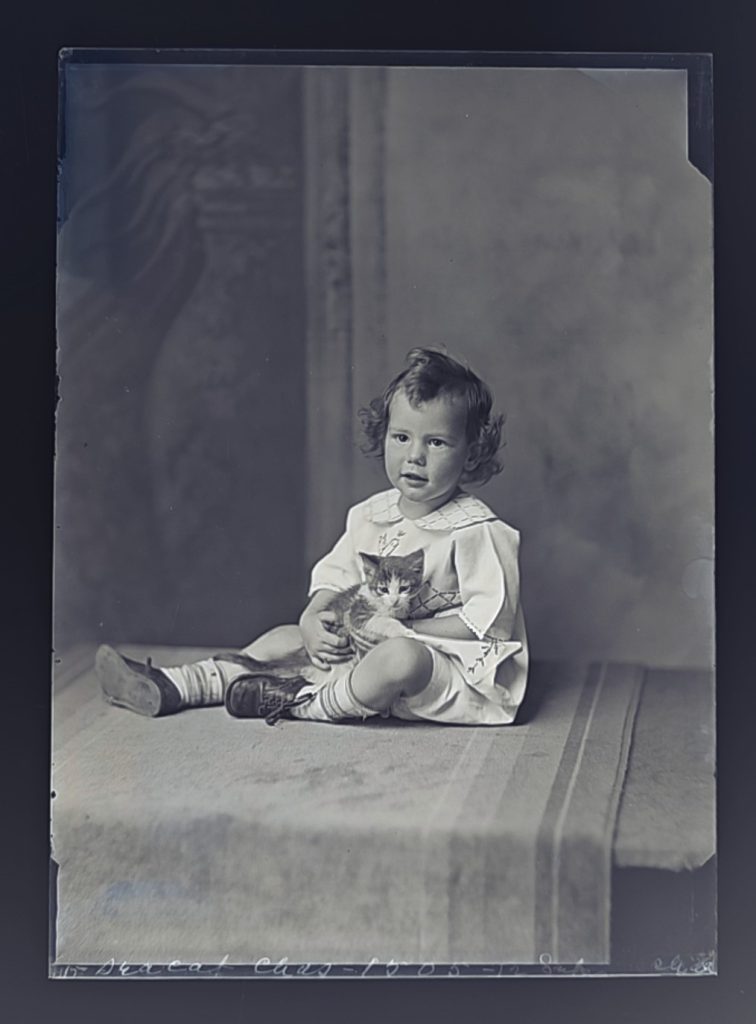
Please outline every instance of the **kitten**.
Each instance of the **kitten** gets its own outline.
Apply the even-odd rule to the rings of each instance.
[[[339,619],[329,630],[349,640],[356,660],[361,659],[368,650],[392,634],[392,624],[408,616],[411,601],[423,585],[424,555],[422,549],[405,556],[379,556],[359,552],[366,580],[334,595],[326,610],[337,612]],[[237,652],[228,652],[215,656],[217,660],[228,661],[242,666],[255,673],[265,673],[283,678],[298,675],[314,682],[323,672],[312,664],[303,646],[283,657],[270,661],[263,661]]]
[[[421,549],[406,556],[383,556],[371,555],[359,552],[365,574],[365,582],[338,594],[329,606],[329,610],[334,610],[341,616],[341,624],[333,631],[349,639],[357,656],[361,658],[372,646],[391,635],[391,629],[386,620],[396,620],[408,617],[410,602],[423,585],[424,554]]]

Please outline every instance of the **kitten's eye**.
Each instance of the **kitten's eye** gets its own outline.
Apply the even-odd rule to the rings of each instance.
[[[379,593],[386,593],[388,592],[388,588],[386,585],[382,584],[378,584],[376,587],[376,591]]]
[[[402,593],[407,593],[410,589],[408,585],[404,584],[403,584],[399,586],[399,592]]]

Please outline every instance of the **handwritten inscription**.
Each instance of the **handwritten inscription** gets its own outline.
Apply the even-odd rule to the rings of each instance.
[[[210,977],[218,977],[227,965],[230,957],[226,956],[218,964],[208,965],[197,962],[188,962],[175,960],[165,964],[143,963],[117,962],[113,958],[99,965],[54,965],[51,972],[52,976],[58,978],[91,977],[138,977],[176,975]]]
[[[52,965],[51,976],[55,978],[80,978],[103,977],[134,978],[175,976],[211,978],[224,977],[315,978],[342,977],[400,978],[457,977],[463,976],[494,977],[531,976],[535,974],[558,976],[605,975],[613,973],[610,965],[587,965],[582,959],[574,964],[554,963],[550,955],[546,953],[540,956],[536,964],[472,964],[461,962],[438,964],[427,962],[420,964],[394,959],[384,961],[374,958],[366,965],[351,965],[324,963],[292,963],[285,957],[275,960],[264,956],[249,964],[231,964],[227,955],[217,965],[177,960],[162,964],[148,962],[136,963],[111,959],[102,964],[74,965]],[[659,974],[690,975],[716,975],[716,960],[714,951],[685,957],[677,956],[670,959],[657,958],[653,964],[653,972]]]
[[[678,955],[669,960],[658,958],[653,963],[654,971],[658,973],[680,975],[716,975],[716,957],[714,951],[705,953],[699,953],[693,956],[685,957]]]
[[[470,975],[501,977],[532,973],[532,968],[509,964],[478,965],[466,963],[437,964],[430,962],[419,964],[393,959],[384,962],[375,957],[366,965],[350,965],[326,963],[292,963],[285,957],[278,960],[262,957],[248,965],[231,965],[227,955],[219,964],[206,964],[176,960],[166,964],[121,962],[111,959],[100,965],[54,965],[50,973],[56,978],[112,977],[125,978],[163,977],[168,976],[199,977],[242,976],[283,978],[306,977],[324,978],[331,977],[455,977]],[[534,968],[538,973],[553,974],[581,974],[587,972],[581,962],[575,965],[552,964],[549,956],[545,953]]]

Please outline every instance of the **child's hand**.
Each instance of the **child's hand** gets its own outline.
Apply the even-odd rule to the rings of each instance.
[[[324,610],[307,610],[302,616],[299,623],[302,634],[304,645],[311,660],[316,667],[327,670],[331,665],[351,660],[352,652],[348,640],[333,631],[339,623],[339,618],[335,612]]]

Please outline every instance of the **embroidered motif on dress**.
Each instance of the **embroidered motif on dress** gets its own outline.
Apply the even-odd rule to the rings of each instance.
[[[378,555],[382,557],[386,557],[392,554],[400,544],[400,540],[405,536],[405,531],[399,530],[394,537],[389,539],[388,534],[384,532],[378,537]]]
[[[454,608],[461,607],[461,594],[456,590],[441,591],[432,586],[427,580],[422,589],[412,600],[410,607],[410,617],[415,618],[427,617],[417,613],[426,612],[433,614],[439,611]]]
[[[506,642],[502,640],[486,634],[481,642],[481,652],[474,662],[470,663],[467,667],[467,672],[473,674],[477,668],[482,667],[491,653],[498,655],[500,646]]]

